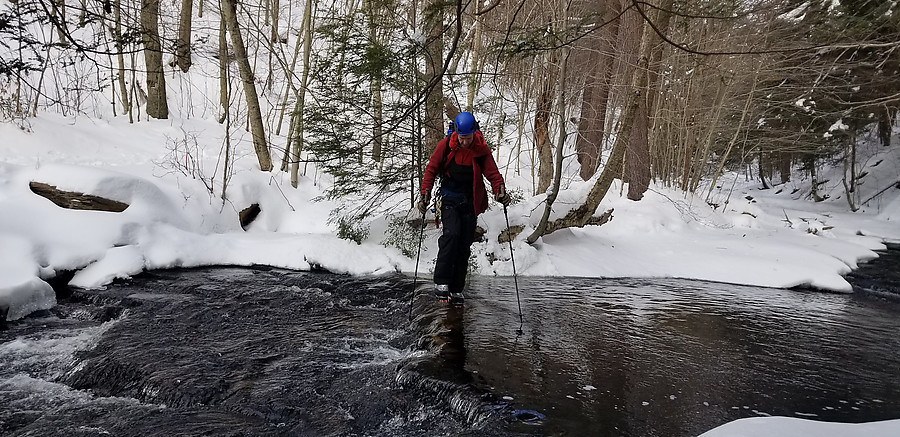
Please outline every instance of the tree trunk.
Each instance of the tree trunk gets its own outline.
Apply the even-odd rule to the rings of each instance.
[[[758,167],[759,167],[758,171],[760,180],[762,184],[762,189],[768,189],[770,188],[766,180],[766,173],[764,163],[764,154],[760,151],[758,161]]]
[[[779,171],[781,178],[781,182],[782,184],[786,183],[790,181],[791,166],[792,160],[792,156],[790,152],[780,152],[779,155]]]
[[[373,122],[373,135],[372,158],[376,163],[381,161],[384,134],[383,129],[383,108],[382,85],[382,72],[376,70],[370,79],[370,88]],[[373,0],[367,0],[364,7],[368,23],[368,28],[370,43],[373,44],[381,45],[382,41],[377,32],[380,27],[377,22],[378,12],[374,4]]]
[[[809,159],[810,176],[811,182],[811,196],[815,202],[821,202],[826,199],[818,194],[818,184],[819,186],[818,176],[816,168],[816,161],[815,156]]]
[[[631,92],[622,114],[616,139],[607,162],[600,176],[592,187],[583,204],[577,208],[569,211],[565,216],[548,223],[544,236],[551,232],[568,227],[582,227],[591,222],[602,223],[609,219],[611,212],[607,211],[600,219],[594,218],[593,215],[615,178],[621,176],[624,158],[639,105],[639,100],[643,98],[642,93],[647,89],[647,75],[642,73],[648,68],[649,60],[648,51],[650,32],[645,27],[641,41],[641,55],[638,61],[636,69],[632,70],[631,84],[630,88]]]
[[[580,175],[583,180],[587,181],[594,175],[599,165],[604,142],[607,112],[609,103],[611,75],[615,52],[615,43],[619,29],[619,19],[616,12],[608,6],[618,2],[604,2],[604,12],[602,16],[604,25],[599,31],[599,35],[588,59],[591,66],[588,70],[582,99],[581,114],[579,118],[578,133],[575,146],[580,167]]]
[[[719,164],[713,175],[705,201],[709,202],[713,191],[716,185],[718,179],[721,175],[725,165],[737,141],[751,111],[751,106],[758,83],[759,74],[762,64],[760,63],[757,67],[756,71],[752,79],[752,83],[751,88],[747,95],[740,119],[733,135],[724,153],[719,160]],[[742,159],[743,162],[743,154]]]
[[[626,153],[623,181],[628,183],[627,199],[634,201],[638,201],[642,199],[644,192],[649,188],[650,176],[649,133],[650,124],[647,97],[647,90],[642,90],[632,127],[631,135]],[[637,72],[637,74],[647,75],[647,72]]]
[[[125,79],[126,73],[124,59],[124,49],[122,32],[121,9],[121,0],[117,0],[115,5],[114,16],[114,35],[117,54],[118,70],[118,83],[120,90],[121,101],[125,112],[130,114],[131,110],[131,103],[128,94],[128,90]]]
[[[282,109],[279,114],[279,118],[276,127],[276,135],[280,135],[285,111],[290,95],[298,96],[299,92],[294,85],[293,80],[297,60],[300,55],[304,39],[299,33],[292,57],[291,63],[288,69],[284,71],[285,75],[286,85],[284,89],[284,97],[282,101]],[[290,152],[291,134],[293,131],[292,127],[289,127],[285,151],[285,156],[283,166],[287,163]],[[340,101],[340,92],[338,98]],[[304,32],[302,28],[300,32]]]
[[[482,9],[482,2],[476,2],[476,10],[472,48],[471,55],[471,62],[467,86],[467,98],[466,111],[473,111],[475,96],[479,82],[481,71],[480,65],[481,59],[481,45],[483,20],[480,14]]]
[[[254,77],[240,30],[234,0],[221,0],[221,8],[231,39],[243,86],[246,101],[248,105],[248,119],[252,135],[254,147],[261,171],[272,171],[272,165],[271,158],[265,135],[258,97],[255,86]]]
[[[372,159],[376,162],[380,162],[382,157],[382,151],[384,138],[383,125],[383,101],[381,89],[382,84],[381,77],[375,76],[370,83],[370,90],[372,94],[373,128],[373,136]]]
[[[559,68],[557,91],[557,110],[559,129],[558,140],[556,148],[555,169],[554,173],[552,190],[548,192],[544,207],[544,211],[539,223],[535,230],[527,237],[526,242],[531,245],[546,231],[550,214],[554,203],[558,195],[560,187],[562,169],[563,153],[565,143],[567,135],[566,128],[566,95],[567,65],[570,50],[568,46],[562,49],[561,64]]]
[[[304,134],[304,118],[306,90],[308,85],[312,39],[312,12],[313,4],[312,0],[307,0],[304,11],[303,22],[303,43],[304,47],[303,56],[303,71],[295,111],[295,119],[293,123],[296,132],[293,134],[292,157],[290,167],[291,183],[294,188],[298,187],[299,179],[299,163],[303,146]]]
[[[64,0],[51,0],[51,15],[56,21],[56,25],[55,27],[58,33],[59,44],[66,47],[69,43],[69,39],[67,35],[66,22],[66,8]]]
[[[733,77],[722,77],[718,89],[711,117],[707,122],[708,128],[701,148],[698,148],[691,164],[691,170],[692,177],[689,185],[687,189],[692,192],[696,191],[703,176],[705,167],[710,160],[710,155],[720,121],[725,110],[725,99],[732,81]]]
[[[218,121],[220,124],[225,122],[229,112],[229,87],[228,56],[226,26],[224,15],[220,15],[220,26],[218,34],[218,44],[219,68],[220,102],[222,109],[222,113]]]
[[[552,147],[549,137],[549,121],[554,95],[553,83],[555,82],[555,78],[553,74],[548,74],[541,84],[542,89],[536,104],[536,111],[534,123],[534,138],[535,144],[538,154],[538,180],[537,189],[534,194],[544,193],[550,186],[553,174],[553,160]]]
[[[175,56],[177,65],[183,72],[187,72],[192,64],[191,59],[191,40],[193,0],[182,0],[178,32],[178,37],[176,41]]]
[[[654,30],[649,47],[641,48],[650,51],[649,71],[639,73],[648,75],[647,81],[648,89],[641,92],[645,95],[640,101],[635,118],[635,122],[626,157],[625,179],[628,183],[628,199],[635,201],[642,199],[643,195],[649,187],[651,175],[650,131],[652,127],[651,114],[655,107],[662,48],[658,44],[661,39]],[[668,11],[672,10],[674,0],[666,0],[661,7],[657,14],[656,25],[658,31],[665,33],[668,27],[671,15]]]
[[[883,147],[890,147],[890,140],[892,132],[893,118],[897,110],[886,105],[879,108],[877,112],[878,116],[878,136]]]
[[[855,184],[855,165],[853,156],[845,156],[843,163],[843,176],[842,181],[845,191],[845,196],[851,210],[854,212],[858,209],[855,202],[854,190]],[[851,137],[851,143],[847,152],[848,154],[855,155],[855,133]],[[850,175],[848,179],[848,171],[849,169]]]
[[[849,162],[850,176],[850,188],[849,192],[852,193],[856,192],[857,180],[857,172],[856,168],[857,158],[857,149],[856,151],[857,135],[855,129],[850,136],[850,158]]]
[[[143,0],[140,15],[142,36],[147,74],[147,115],[159,119],[168,119],[165,78],[163,67],[161,46],[158,28],[159,14],[159,0]]]
[[[444,137],[443,100],[443,44],[444,0],[430,0],[426,3],[423,15],[424,19],[423,30],[427,37],[424,54],[426,93],[424,99],[425,107],[424,126],[425,156],[430,156],[437,144]]]

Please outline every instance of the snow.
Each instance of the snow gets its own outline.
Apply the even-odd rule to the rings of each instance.
[[[297,189],[291,188],[286,174],[258,172],[252,154],[240,159],[223,201],[218,186],[211,193],[204,182],[172,166],[172,135],[184,135],[185,128],[166,121],[142,122],[139,130],[120,120],[72,119],[42,113],[27,130],[0,124],[0,306],[8,308],[7,319],[14,320],[55,305],[55,294],[47,280],[64,271],[76,272],[69,285],[93,289],[150,269],[215,265],[264,265],[301,270],[316,268],[355,275],[414,272],[415,260],[384,244],[388,217],[373,220],[368,239],[360,244],[338,238],[328,218],[336,203],[316,200],[322,187],[303,177]],[[653,185],[640,203],[625,199],[621,182],[615,182],[597,212],[613,209],[613,220],[603,225],[560,230],[529,245],[522,240],[537,226],[545,195],[526,197],[508,208],[509,222],[526,226],[513,246],[518,275],[612,277],[670,277],[774,287],[806,286],[840,292],[852,292],[850,284],[842,277],[891,242],[900,242],[900,190],[890,188],[900,173],[900,148],[876,150],[864,163],[865,179],[856,196],[864,200],[883,190],[853,213],[849,210],[837,176],[821,175],[831,199],[818,203],[808,201],[802,180],[765,191],[735,172],[724,175],[710,197],[711,207],[702,196]],[[835,424],[781,417],[741,419],[705,433],[704,437],[774,434],[784,436],[900,435],[900,420],[866,424]],[[509,245],[496,239],[507,223],[502,209],[493,206],[478,222],[486,229],[485,241],[474,245],[476,273],[486,275],[513,275]],[[33,193],[28,186],[32,180],[129,204],[122,213],[64,209]],[[559,216],[582,199],[594,181],[574,181],[562,190],[551,218]],[[428,274],[441,230],[430,227],[425,233],[420,274]],[[257,202],[263,213],[245,230],[239,225],[238,212]],[[191,132],[216,131],[215,121],[191,120]],[[530,184],[514,177],[508,181],[513,190],[525,191]],[[210,160],[202,165],[214,168],[214,154],[200,148],[196,152]]]
[[[840,119],[835,122],[828,128],[828,132],[833,132],[839,130],[846,130],[850,127],[848,125],[844,124],[842,119]]]
[[[151,269],[221,265],[263,265],[300,270],[319,268],[357,276],[416,271],[416,260],[383,243],[389,237],[391,217],[375,217],[368,225],[370,235],[360,244],[338,238],[329,218],[340,201],[320,200],[327,177],[302,177],[296,190],[283,172],[260,173],[247,132],[232,132],[236,158],[223,201],[220,160],[223,131],[212,110],[190,108],[190,98],[172,98],[172,119],[129,123],[126,117],[111,117],[100,109],[90,116],[65,117],[48,111],[19,123],[0,123],[0,313],[7,308],[10,321],[56,305],[55,293],[47,281],[63,272],[74,272],[70,286],[95,289]],[[508,219],[496,204],[478,219],[486,232],[484,241],[473,245],[475,274],[512,276],[514,255],[517,275],[541,276],[682,278],[780,288],[803,286],[838,292],[853,291],[843,276],[877,254],[887,242],[900,243],[900,189],[894,188],[900,181],[900,147],[869,149],[857,174],[865,174],[853,199],[859,210],[850,212],[839,169],[819,169],[820,195],[830,196],[824,203],[809,200],[809,181],[796,174],[791,182],[766,191],[739,173],[725,173],[707,199],[707,186],[692,194],[654,184],[639,203],[626,199],[621,181],[614,183],[596,213],[613,209],[613,220],[603,225],[560,230],[529,245],[522,240],[538,225],[546,195],[528,196],[508,208],[509,223],[525,227],[511,246],[497,240]],[[783,417],[741,419],[704,433],[703,437],[765,435],[826,437],[856,435],[875,436],[900,435],[900,421],[859,424],[826,423]],[[32,181],[128,203],[122,213],[64,209],[33,193],[28,186]],[[574,179],[569,174],[550,217],[555,219],[580,203],[594,182]],[[418,275],[429,275],[441,230],[430,226],[425,233]],[[510,151],[501,149],[500,164],[511,192],[530,193],[533,181],[510,172]],[[258,204],[262,212],[246,230],[239,225],[238,213],[252,204]],[[215,82],[196,80],[197,94],[216,95]],[[795,104],[808,109],[816,102],[802,97]],[[840,120],[829,131],[847,129]],[[398,217],[418,215],[401,210]]]
[[[0,306],[9,307],[8,319],[13,320],[56,304],[47,280],[65,270],[75,273],[69,285],[93,289],[150,269],[215,265],[263,265],[302,270],[317,268],[357,275],[415,271],[415,260],[384,244],[387,217],[371,222],[370,235],[361,245],[338,238],[328,218],[336,203],[317,200],[322,185],[303,177],[297,189],[291,188],[286,174],[258,172],[252,154],[239,159],[223,202],[219,190],[177,168],[172,145],[178,135],[200,138],[219,129],[213,120],[143,121],[137,128],[120,119],[72,119],[46,113],[31,121],[31,129],[19,129],[11,124],[0,125],[0,297]],[[886,241],[900,242],[900,195],[886,184],[896,183],[900,160],[900,149],[877,150],[865,163],[866,181],[856,194],[862,199],[885,188],[889,189],[856,212],[849,212],[838,181],[825,188],[834,198],[818,204],[805,199],[802,181],[773,190],[761,190],[735,173],[724,174],[709,200],[722,206],[713,209],[701,195],[653,186],[639,203],[625,199],[620,181],[613,185],[597,212],[613,209],[613,220],[601,226],[565,229],[543,237],[531,246],[522,241],[537,226],[545,195],[526,197],[508,208],[509,221],[526,227],[512,245],[518,274],[540,276],[685,278],[769,287],[805,286],[840,292],[853,291],[843,276],[863,262],[875,257]],[[474,245],[476,273],[488,275],[513,275],[510,248],[496,239],[507,223],[502,210],[494,206],[478,220],[486,230],[485,241]],[[32,180],[129,204],[122,213],[64,209],[28,189]],[[560,192],[551,220],[579,203],[594,180],[573,182]],[[430,226],[425,233],[420,273],[429,274],[440,230]],[[239,225],[238,212],[253,203],[259,204],[262,212],[246,231]],[[195,152],[208,160],[198,164],[201,174],[215,167],[215,154],[200,147]],[[525,184],[513,177],[508,182],[513,190]]]
[[[900,431],[900,420],[895,420],[855,424],[833,423],[786,417],[761,417],[740,419],[726,424],[704,433],[698,437],[755,437],[769,435],[776,435],[782,437],[847,437],[854,436],[877,437],[896,437]]]

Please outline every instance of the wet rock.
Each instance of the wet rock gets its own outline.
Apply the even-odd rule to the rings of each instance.
[[[239,218],[241,226],[244,230],[255,220],[261,211],[259,204],[255,203],[242,210],[239,214]]]

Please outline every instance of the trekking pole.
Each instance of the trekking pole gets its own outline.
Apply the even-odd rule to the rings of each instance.
[[[413,289],[411,295],[409,306],[409,321],[412,321],[412,309],[414,300],[416,296],[417,288],[416,290],[417,282],[417,275],[422,244],[423,237],[424,235],[426,211],[422,213],[422,218],[420,232],[419,236],[417,253],[415,270],[414,275]]]
[[[506,220],[507,228],[507,234],[513,270],[515,287],[520,321],[520,325],[516,332],[517,334],[521,335],[524,322],[519,294],[519,290],[517,282],[517,276],[514,258],[511,234],[507,210],[507,207],[504,203],[504,215]]]

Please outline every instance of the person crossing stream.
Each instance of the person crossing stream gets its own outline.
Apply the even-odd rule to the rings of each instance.
[[[894,364],[899,345],[895,329],[900,303],[869,292],[843,294],[761,288],[684,280],[541,278],[472,277],[464,309],[421,296],[414,302],[414,320],[407,319],[407,297],[413,278],[401,275],[364,277],[258,268],[205,268],[149,272],[101,290],[73,290],[57,307],[11,323],[0,335],[0,434],[7,436],[48,435],[257,435],[270,436],[567,435],[692,437],[735,419],[772,415],[851,423],[896,419],[900,406],[900,372]],[[520,287],[525,323],[517,336],[518,314],[514,288]],[[876,289],[875,275],[868,275],[866,289]]]
[[[487,209],[487,196],[483,178],[488,178],[496,201],[505,206],[511,203],[503,179],[473,115],[468,112],[461,112],[455,117],[447,136],[438,143],[427,164],[422,180],[417,208],[424,217],[431,198],[435,180],[439,178],[440,188],[437,202],[444,230],[438,242],[439,248],[434,270],[434,293],[441,301],[449,301],[454,305],[463,305],[464,291],[472,243],[474,239],[477,216]]]

